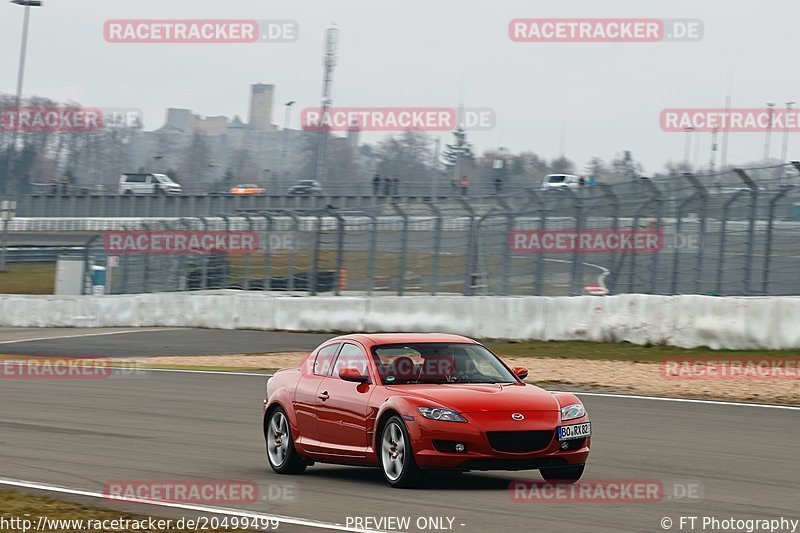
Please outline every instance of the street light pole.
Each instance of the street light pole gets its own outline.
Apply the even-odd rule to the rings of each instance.
[[[782,164],[787,162],[788,153],[789,133],[789,128],[785,128],[784,131],[782,152],[781,159]],[[786,103],[787,118],[796,102],[792,101]]]
[[[289,130],[291,118],[291,108],[297,102],[293,100],[285,103],[284,126],[283,131],[283,142],[281,164],[280,179],[285,180],[286,178],[286,166],[289,150]]]
[[[768,122],[765,137],[764,155],[763,159],[765,162],[769,160],[770,152],[771,134],[773,118],[775,103],[769,102],[767,103],[768,117]]]
[[[12,130],[12,139],[6,155],[6,173],[3,187],[4,191],[3,196],[7,206],[14,207],[14,199],[16,195],[17,178],[11,178],[14,173],[14,162],[17,147],[19,127],[19,120],[24,76],[30,14],[30,7],[41,7],[44,3],[39,0],[11,0],[14,4],[24,6],[23,28],[14,108],[14,114],[17,122]],[[4,214],[3,219],[2,244],[0,246],[0,272],[6,269],[6,263],[9,219],[13,216],[13,211],[9,211]]]

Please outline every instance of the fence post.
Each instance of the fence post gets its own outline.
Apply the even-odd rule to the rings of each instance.
[[[121,269],[121,279],[120,281],[122,294],[128,294],[128,271],[129,267],[128,265],[130,256],[126,254],[120,259]],[[129,231],[128,227],[124,225],[122,227],[122,231]]]
[[[769,295],[769,283],[771,260],[774,217],[775,207],[779,199],[786,195],[794,187],[790,185],[784,185],[779,190],[778,194],[773,197],[769,202],[768,215],[768,222],[766,240],[765,250],[764,269],[762,277],[762,295]]]
[[[293,230],[294,234],[293,245],[290,261],[287,271],[287,291],[295,291],[295,280],[297,265],[297,260],[300,231],[300,222],[299,215],[293,211],[287,211],[286,214],[291,217],[293,224]]]
[[[337,297],[341,295],[340,286],[341,288],[340,278],[342,275],[345,234],[345,220],[336,207],[328,206],[327,212],[337,219],[337,230],[336,253],[335,258],[334,293]]]
[[[430,210],[434,213],[435,221],[434,247],[432,261],[432,268],[431,295],[436,297],[438,288],[438,282],[440,266],[440,259],[442,234],[443,228],[443,219],[441,211],[435,204],[435,201],[424,202]]]
[[[660,200],[660,197],[653,195],[638,206],[635,212],[632,225],[632,231],[638,231],[639,221],[645,209],[654,203]],[[628,291],[634,293],[636,268],[635,261],[630,259],[629,279],[628,286]],[[634,254],[626,254],[627,256],[632,258]],[[655,190],[660,194],[657,189]]]
[[[676,216],[676,229],[675,234],[676,240],[680,235],[683,223],[683,212],[685,208],[699,197],[705,197],[706,193],[706,189],[694,175],[690,173],[684,173],[683,175],[691,184],[695,188],[695,192],[682,201],[678,206]],[[677,281],[679,266],[679,249],[673,244],[674,248],[670,294],[677,294]],[[698,251],[698,255],[702,255],[702,251]],[[695,275],[700,276],[699,270]]]
[[[403,218],[403,227],[401,239],[401,243],[400,260],[398,278],[398,285],[397,296],[403,296],[404,294],[406,269],[407,265],[408,236],[409,226],[409,218],[405,211],[396,202],[391,202],[390,205],[397,214]]]
[[[372,296],[374,291],[376,268],[377,242],[378,232],[378,224],[379,226],[378,218],[374,213],[366,212],[371,221],[372,231],[370,237],[370,244],[368,262],[368,295]]]
[[[716,294],[721,296],[722,292],[723,263],[725,255],[726,233],[728,214],[729,208],[740,196],[747,191],[742,190],[738,190],[733,196],[732,198],[723,204],[721,226],[720,245],[718,257],[717,273]]]
[[[272,250],[270,237],[274,226],[272,213],[266,211],[261,214],[265,219],[265,242],[264,246],[265,252],[263,271],[262,291],[271,291],[272,271]]]
[[[758,192],[758,185],[741,169],[734,169],[734,171],[750,190],[750,217],[748,231],[747,251],[745,261],[744,293],[748,296],[751,292],[750,288],[752,269],[752,264],[755,242],[755,226],[757,214]]]
[[[540,251],[536,256],[533,284],[533,295],[538,296],[543,295],[544,274],[545,264],[543,251]],[[547,228],[547,210],[546,205],[540,196],[534,190],[527,190],[528,203],[533,202],[539,206],[539,230],[544,232]]]
[[[504,241],[501,265],[501,282],[500,295],[505,296],[509,295],[510,291],[511,252],[511,244],[510,237],[514,229],[515,217],[515,212],[506,200],[502,197],[498,197],[497,202],[504,210],[506,219]]]
[[[318,212],[315,216],[316,218],[316,228],[315,235],[312,258],[312,263],[310,267],[308,282],[311,296],[316,296],[318,292],[318,281],[319,265],[322,241],[323,221],[323,214]]]
[[[475,241],[476,221],[476,213],[470,204],[462,197],[457,197],[456,201],[462,205],[468,213],[469,219],[468,244],[465,262],[465,274],[463,292],[464,296],[473,296],[472,286],[473,258]]]
[[[612,232],[616,233],[619,228],[619,198],[608,184],[602,183],[597,184],[603,194],[603,197],[608,198],[612,207]],[[617,267],[618,257],[615,249],[610,252],[610,263],[613,270],[613,275],[604,277],[603,280],[607,277],[611,278],[611,282],[606,284],[609,293],[613,293],[619,274]]]
[[[150,272],[151,254],[149,251],[145,251],[144,254],[143,282],[142,292],[146,293],[150,292]],[[151,226],[147,223],[142,223],[142,227],[145,231],[149,232],[153,231],[152,230]]]
[[[245,279],[244,284],[244,290],[250,290],[251,280],[251,269],[252,253],[248,253],[244,249],[243,252],[245,256],[244,261],[244,275]],[[241,215],[247,222],[247,231],[252,232],[253,230],[253,221],[250,214],[245,213]]]
[[[205,291],[208,287],[208,254],[202,252],[201,257],[202,264],[201,281],[201,289]],[[203,231],[207,231],[209,227],[207,217],[203,216],[198,219],[203,227]]]
[[[187,267],[187,257],[188,253],[179,255],[178,266],[178,273],[179,279],[182,272],[187,274],[185,284],[184,290],[189,290],[189,280]],[[181,217],[177,223],[189,232],[193,229],[191,222],[192,219],[188,219],[184,217]]]
[[[572,254],[572,260],[570,286],[570,296],[578,296],[583,292],[580,287],[580,283],[583,275],[583,254],[580,248],[580,237],[578,240],[578,246],[573,249]],[[582,199],[570,188],[562,189],[568,196],[572,202],[572,206],[575,211],[575,229],[578,234],[584,229],[583,210],[583,206]]]

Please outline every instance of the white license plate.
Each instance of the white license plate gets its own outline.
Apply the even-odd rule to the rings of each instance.
[[[559,426],[557,432],[559,441],[571,440],[588,437],[591,435],[591,422],[565,426]]]

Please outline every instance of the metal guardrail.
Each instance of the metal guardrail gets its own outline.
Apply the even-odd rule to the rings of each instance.
[[[56,262],[59,255],[67,254],[74,255],[84,255],[87,247],[81,246],[40,246],[35,247],[11,247],[7,248],[6,262],[11,263],[49,263]]]

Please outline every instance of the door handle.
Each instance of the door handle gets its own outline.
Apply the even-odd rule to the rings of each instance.
[[[318,398],[322,400],[322,401],[326,401],[330,397],[327,391],[324,392],[318,395]]]

